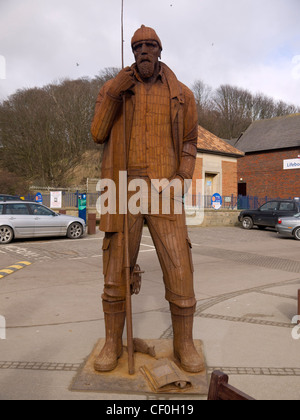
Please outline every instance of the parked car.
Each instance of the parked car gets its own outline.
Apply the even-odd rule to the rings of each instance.
[[[266,203],[256,210],[245,210],[240,213],[239,218],[240,223],[241,221],[243,229],[252,229],[254,225],[262,229],[269,227],[275,228],[278,222],[278,218],[285,217],[291,217],[296,214],[300,213],[300,201],[296,199],[292,200],[276,200],[270,201]]]
[[[22,200],[19,196],[15,196],[4,194],[0,194],[0,201],[11,201]]]
[[[84,220],[78,217],[57,214],[42,204],[26,201],[10,201],[0,202],[0,244],[8,244],[15,238],[47,237],[54,236],[66,236],[72,239],[78,239],[86,232],[86,225]]]
[[[279,218],[278,223],[276,226],[276,229],[278,233],[283,235],[285,236],[289,236],[293,237],[298,240],[300,240],[300,213],[299,213],[291,217],[289,217]]]

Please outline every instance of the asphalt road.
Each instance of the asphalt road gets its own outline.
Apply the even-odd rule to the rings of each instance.
[[[232,383],[257,399],[300,399],[300,361],[299,357],[300,341],[292,337],[293,328],[292,319],[297,313],[297,292],[300,287],[300,243],[292,239],[279,238],[273,230],[261,231],[257,230],[245,231],[239,228],[191,228],[190,232],[195,270],[195,290],[198,303],[195,320],[194,336],[203,342],[209,374],[215,369],[220,368],[230,375]],[[5,339],[0,339],[0,399],[139,399],[144,397],[133,395],[125,390],[122,396],[115,394],[70,392],[70,383],[92,350],[97,340],[105,335],[101,302],[103,284],[101,250],[103,234],[99,232],[94,236],[86,236],[79,240],[56,238],[48,240],[18,240],[8,245],[0,246],[0,319],[6,320]],[[141,338],[160,339],[173,337],[168,305],[165,300],[160,267],[149,232],[145,228],[138,262],[145,272],[140,295],[133,298],[134,335]]]

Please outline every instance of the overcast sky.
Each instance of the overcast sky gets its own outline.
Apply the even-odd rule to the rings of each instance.
[[[224,83],[248,89],[253,93],[262,92],[271,97],[300,106],[300,0],[125,0],[125,64],[130,65],[133,61],[130,43],[133,32],[143,24],[155,28],[163,43],[162,60],[171,67],[181,81],[190,87],[197,78],[214,88]],[[41,86],[66,78],[93,77],[106,67],[121,67],[121,29],[120,24],[121,0],[0,0],[0,101],[18,89]]]

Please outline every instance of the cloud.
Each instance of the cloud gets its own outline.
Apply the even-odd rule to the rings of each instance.
[[[190,87],[198,78],[215,88],[226,83],[248,88],[252,91],[261,91],[269,95],[300,105],[300,97],[294,93],[299,89],[300,80],[298,64],[291,61],[300,54],[300,42],[299,27],[300,15],[299,0],[151,0],[125,0],[125,65],[133,63],[130,41],[135,30],[143,24],[155,27],[164,47],[162,58],[175,72],[180,79]],[[93,77],[104,67],[121,67],[121,0],[51,0],[11,0],[0,3],[0,54],[6,58],[6,80],[0,80],[0,99],[11,93],[18,88],[43,85],[64,77],[75,78],[86,76]]]
[[[300,78],[300,55],[297,55],[293,57],[292,62],[292,76],[294,80],[299,80]]]

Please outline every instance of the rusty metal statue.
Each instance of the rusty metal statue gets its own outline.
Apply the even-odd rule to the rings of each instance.
[[[92,135],[95,142],[104,145],[102,169],[102,178],[114,181],[117,192],[120,187],[120,171],[127,171],[129,182],[133,180],[144,180],[150,191],[154,180],[166,179],[170,182],[179,179],[183,194],[185,180],[191,180],[194,172],[197,149],[198,120],[194,96],[188,88],[178,81],[174,73],[163,63],[159,60],[163,49],[161,40],[153,29],[143,26],[134,33],[131,44],[136,63],[122,70],[116,77],[105,84],[98,96],[92,127]],[[172,207],[168,215],[160,210],[154,214],[149,206],[137,214],[128,212],[126,218],[121,210],[120,198],[116,196],[116,212],[108,213],[101,216],[100,229],[106,233],[103,242],[103,269],[105,284],[102,299],[105,317],[106,337],[105,345],[95,362],[95,370],[102,372],[114,370],[123,351],[122,335],[125,323],[126,309],[126,263],[124,256],[124,233],[128,229],[128,254],[131,276],[136,265],[144,222],[148,225],[161,265],[166,292],[165,296],[170,305],[174,337],[174,354],[183,369],[189,372],[201,372],[204,368],[204,361],[195,348],[193,338],[193,324],[196,302],[193,283],[193,266],[190,241],[187,230],[184,209],[178,215]],[[151,193],[148,200],[151,205]],[[124,216],[127,222],[125,229]],[[158,191],[161,195],[163,187]]]

